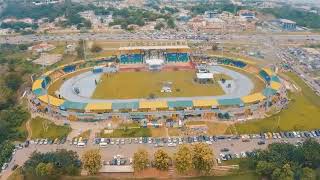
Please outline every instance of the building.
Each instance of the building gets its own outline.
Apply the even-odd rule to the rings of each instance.
[[[239,12],[239,16],[242,18],[249,20],[255,19],[255,13],[253,11],[247,10],[240,10]]]
[[[296,22],[286,19],[279,19],[279,23],[282,28],[287,31],[292,31],[296,30]]]
[[[213,18],[217,18],[219,15],[218,11],[214,10],[216,11],[206,11],[205,13],[205,17],[209,19]]]
[[[42,43],[35,45],[28,48],[30,50],[38,53],[47,52],[52,50],[56,48],[54,45],[46,43]]]

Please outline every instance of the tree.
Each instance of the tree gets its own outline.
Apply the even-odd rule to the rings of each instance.
[[[54,167],[52,163],[41,163],[43,162],[39,163],[36,167],[35,171],[37,176],[49,176],[54,174]]]
[[[306,167],[302,169],[302,175],[301,179],[304,180],[310,180],[315,179],[315,175],[313,170],[310,168]]]
[[[280,178],[282,180],[292,180],[294,176],[294,174],[289,164],[285,164],[282,168],[281,173],[282,171]]]
[[[85,51],[84,53],[85,44],[84,40],[79,40],[78,45],[76,49],[78,58],[83,59],[85,59]]]
[[[192,157],[193,162],[193,166],[199,173],[204,174],[210,174],[214,165],[214,157],[212,149],[210,148],[208,144],[202,143],[198,143],[193,145],[193,159]]]
[[[35,172],[36,170],[36,175],[39,176],[46,176],[48,174],[47,171],[46,164],[44,163],[39,163],[36,167]]]
[[[138,172],[143,170],[148,167],[149,161],[149,156],[147,151],[143,149],[142,149],[138,150],[138,151],[134,153],[133,160],[133,166],[134,170]]]
[[[168,170],[171,159],[169,156],[164,150],[161,149],[157,150],[154,154],[154,166],[158,169],[162,171],[167,170]]]
[[[272,178],[272,180],[276,180],[280,178],[281,176],[281,169],[279,168],[275,168],[277,169],[274,169],[271,176]]]
[[[12,72],[8,74],[5,78],[5,83],[7,87],[15,91],[19,89],[23,81],[21,75],[17,74],[19,73]]]
[[[256,172],[260,175],[264,176],[268,176],[271,175],[274,169],[275,168],[273,164],[265,161],[259,161],[256,167]]]
[[[161,30],[165,25],[161,22],[160,22],[156,24],[154,28],[154,29],[159,30]]]
[[[272,179],[275,180],[293,180],[294,178],[294,174],[289,164],[285,164],[280,170],[280,168],[276,168],[272,173]]]
[[[100,151],[97,149],[92,149],[87,151],[83,154],[82,159],[84,169],[88,171],[90,175],[92,175],[97,174],[101,167],[101,158]]]
[[[53,175],[57,180],[58,176],[65,175],[69,175],[71,176],[80,174],[81,162],[78,157],[77,153],[73,151],[68,151],[64,149],[61,149],[54,152],[41,153],[37,152],[32,153],[31,157],[24,163],[23,168],[25,173],[27,174],[31,174],[35,175],[40,174],[44,174],[41,172],[47,171],[49,176]],[[41,163],[47,164],[45,168],[41,164],[39,167],[37,166]]]
[[[179,147],[177,153],[175,155],[175,166],[177,170],[180,174],[183,174],[191,170],[192,168],[192,151],[189,145],[183,145]]]
[[[310,164],[312,168],[313,167],[319,167],[320,165],[320,145],[316,140],[312,139],[308,139],[303,143],[302,147],[302,151],[304,156],[305,162],[306,164]]]
[[[96,53],[98,53],[102,51],[102,50],[101,46],[97,45],[98,44],[93,44],[91,48],[91,52]]]
[[[167,21],[167,23],[168,27],[172,29],[176,27],[174,26],[176,26],[173,18],[169,18]]]

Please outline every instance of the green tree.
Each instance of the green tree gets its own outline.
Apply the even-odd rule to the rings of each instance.
[[[87,151],[83,154],[82,159],[84,169],[88,171],[90,175],[94,175],[98,173],[101,167],[101,158],[100,151],[97,149],[92,149]]]
[[[138,151],[134,153],[133,160],[133,166],[134,170],[138,172],[143,170],[147,168],[149,164],[149,156],[147,151],[143,149],[139,149]]]
[[[154,28],[154,29],[159,30],[161,30],[165,25],[161,22],[160,22],[156,24]]]
[[[280,178],[282,180],[293,180],[294,176],[294,174],[289,164],[285,164],[282,168],[281,173],[282,171]]]
[[[25,174],[31,174],[35,175],[39,174],[40,170],[45,169],[49,172],[52,172],[52,166],[53,164],[54,168],[54,173],[52,173],[52,177],[53,175],[56,179],[60,179],[57,177],[64,175],[71,175],[69,176],[79,175],[80,173],[81,166],[81,162],[76,152],[72,151],[68,151],[64,149],[61,149],[54,152],[41,153],[37,152],[32,153],[31,157],[24,163],[23,167]],[[38,173],[36,172],[37,167],[40,163],[49,164],[51,163],[52,165],[48,165],[47,164],[45,168],[41,167],[42,165],[38,168]],[[50,176],[50,173],[47,174]]]
[[[183,145],[179,147],[176,154],[175,155],[175,166],[178,172],[182,174],[189,172],[193,168],[192,163],[192,156],[193,158],[191,147],[187,145]]]
[[[85,49],[85,44],[84,40],[79,40],[78,45],[76,49],[77,54],[78,58],[83,59],[85,59],[85,51],[84,53]]]
[[[214,165],[214,157],[212,149],[210,148],[208,144],[202,143],[197,143],[192,146],[193,148],[193,159],[192,157],[193,162],[193,166],[195,170],[202,174],[210,174]]]
[[[169,155],[164,150],[160,149],[158,149],[154,154],[154,166],[158,169],[162,171],[168,170],[171,159]]]
[[[46,166],[46,170],[48,175],[54,175],[54,167],[53,163],[47,163]]]
[[[45,163],[39,163],[36,167],[35,171],[37,176],[47,176],[48,174],[47,170],[46,165]]]
[[[268,176],[271,175],[275,167],[274,164],[264,161],[259,161],[256,167],[256,170],[257,174],[264,176]]]
[[[272,173],[271,178],[272,176],[272,180],[276,180],[280,179],[281,175],[281,169],[279,168],[275,168]]]
[[[15,91],[19,89],[23,81],[21,75],[17,74],[19,73],[12,72],[8,74],[5,78],[5,83],[7,87]]]
[[[167,26],[172,29],[176,27],[175,23],[173,18],[169,18],[167,21]]]
[[[308,139],[303,143],[302,148],[302,149],[305,161],[306,164],[310,164],[311,166],[315,168],[320,166],[320,145],[316,140],[312,139]]]
[[[301,180],[311,180],[315,179],[315,174],[313,170],[314,169],[308,168],[310,167],[306,167],[302,169],[302,175]]]

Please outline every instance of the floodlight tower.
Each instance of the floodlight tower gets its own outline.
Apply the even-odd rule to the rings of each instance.
[[[48,85],[46,79],[46,77],[44,77],[44,81],[45,85],[44,83],[45,89],[44,87],[46,94],[47,98],[47,102],[48,106],[47,105],[49,115],[51,111],[50,106],[50,100],[48,92]],[[46,73],[44,72],[45,70],[45,64],[46,58],[47,57],[43,58],[42,71],[43,71],[42,74]]]

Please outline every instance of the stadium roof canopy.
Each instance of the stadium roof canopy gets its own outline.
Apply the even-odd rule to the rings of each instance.
[[[50,95],[43,95],[38,97],[40,101],[41,101],[48,104],[48,100],[49,100],[49,104],[57,107],[64,103],[64,100],[62,99],[57,98]]]
[[[36,90],[37,89],[42,88],[42,81],[44,80],[40,79],[38,79],[35,81],[34,82],[32,86],[32,90]]]
[[[189,46],[185,45],[178,45],[176,46],[136,46],[120,47],[119,49],[120,51],[137,50],[158,50],[163,49],[161,50],[170,49],[190,49]]]
[[[280,84],[280,80],[278,76],[271,76],[271,81],[279,82]]]
[[[46,91],[44,89],[40,88],[33,90],[33,93],[37,96],[41,96],[46,94]]]
[[[273,71],[269,68],[262,68],[262,70],[263,70],[270,76],[274,75],[273,74]]]
[[[270,86],[271,88],[275,90],[279,90],[281,87],[281,83],[275,81],[271,81]]]
[[[193,107],[193,102],[191,101],[169,101],[168,104],[169,108],[182,108]]]
[[[80,110],[84,110],[87,105],[87,103],[75,102],[66,101],[61,105],[62,107],[62,109],[67,109]]]
[[[271,96],[277,93],[277,91],[271,88],[265,88],[263,91],[263,95],[267,97]]]
[[[193,106],[196,107],[214,107],[218,106],[218,104],[217,100],[213,99],[204,99],[202,100],[193,100]]]
[[[140,101],[139,106],[139,108],[144,109],[151,109],[164,108],[168,108],[167,102],[165,101]]]
[[[265,96],[261,93],[256,93],[246,96],[242,97],[241,100],[245,103],[255,103],[261,101],[265,99]]]
[[[112,103],[112,108],[113,110],[126,109],[138,109],[139,107],[139,102],[115,102],[117,103]]]
[[[238,106],[243,105],[243,103],[241,99],[239,98],[235,98],[231,99],[219,99],[218,101],[219,105],[225,106],[240,105]]]
[[[97,110],[95,111],[107,110],[111,110],[112,106],[112,103],[88,103],[86,107],[85,108],[86,111],[93,111]]]

